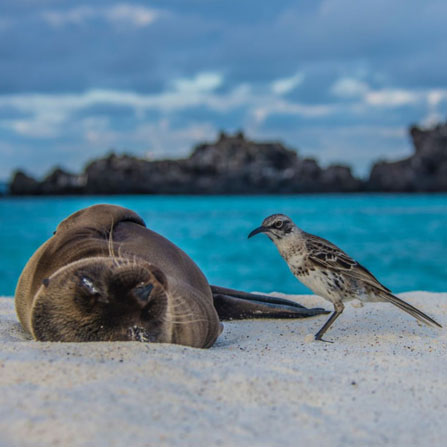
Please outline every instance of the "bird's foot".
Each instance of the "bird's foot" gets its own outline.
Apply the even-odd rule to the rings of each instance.
[[[310,343],[316,341],[320,341],[328,343],[334,343],[333,341],[325,340],[320,337],[316,337],[318,336],[311,334],[309,334],[305,336],[304,341],[306,343]]]
[[[320,336],[317,335],[314,337],[315,341],[319,341],[327,343],[335,343],[332,341],[326,340],[324,339]]]

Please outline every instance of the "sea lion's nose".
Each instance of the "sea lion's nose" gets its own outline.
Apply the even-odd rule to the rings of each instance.
[[[151,292],[152,291],[154,286],[150,283],[142,286],[138,286],[133,289],[133,293],[139,303],[139,304],[144,305],[143,306],[147,304],[149,300]]]

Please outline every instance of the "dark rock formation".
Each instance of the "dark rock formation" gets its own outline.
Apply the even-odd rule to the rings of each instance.
[[[371,171],[367,187],[369,191],[398,192],[438,192],[447,191],[447,123],[437,126],[431,129],[424,130],[414,126],[410,128],[410,134],[412,138],[415,149],[415,153],[406,159],[393,162],[380,161],[374,165]]]
[[[66,172],[59,168],[55,168],[52,172],[39,182],[21,171],[16,171],[9,188],[10,194],[15,195],[38,195],[79,194],[83,192],[86,184],[86,176],[83,174],[79,175]]]
[[[241,194],[290,192],[293,187],[291,183],[296,172],[298,163],[298,157],[296,152],[285,148],[279,143],[255,143],[244,138],[243,134],[239,133],[234,136],[228,136],[222,133],[217,142],[197,146],[186,163],[192,176],[196,179],[197,192],[205,193],[209,191],[220,194]]]
[[[232,136],[221,133],[217,141],[198,145],[187,159],[151,161],[130,156],[111,154],[88,164],[82,174],[72,174],[57,168],[43,180],[39,182],[21,172],[16,172],[10,186],[10,193],[15,195],[60,194],[270,194],[293,193],[377,191],[447,191],[447,123],[430,130],[422,130],[416,127],[410,128],[416,150],[414,155],[404,160],[393,162],[380,162],[375,164],[366,183],[354,177],[349,166],[334,165],[322,169],[314,159],[299,157],[295,151],[288,149],[278,142],[256,142],[246,139],[241,131]]]
[[[60,194],[78,194],[83,192],[86,184],[86,174],[76,174],[68,173],[60,168],[56,168],[40,183],[40,188],[41,194],[47,195]]]
[[[322,171],[320,179],[321,183],[326,191],[331,191],[334,185],[340,185],[341,192],[357,192],[363,190],[363,182],[352,175],[350,166],[340,165],[331,165],[326,169]]]
[[[330,175],[325,177],[325,173],[334,167],[325,170],[320,168],[315,160],[298,158],[297,152],[286,148],[280,143],[276,142],[256,143],[246,139],[241,132],[233,136],[228,136],[222,133],[216,143],[198,145],[186,163],[196,182],[197,192],[203,193],[210,192],[220,194],[256,194],[318,192],[325,191],[348,191],[353,190],[353,184],[357,182],[352,175],[349,168],[345,169],[344,174],[336,178]]]
[[[39,186],[39,182],[33,178],[22,171],[18,170],[13,173],[12,181],[9,186],[9,193],[13,195],[33,195],[38,194]]]
[[[185,160],[173,160],[151,161],[140,159],[127,155],[119,155],[111,154],[106,158],[93,161],[85,169],[87,180],[85,192],[91,194],[179,194],[192,192],[190,183],[194,181],[185,164]]]
[[[213,143],[197,145],[188,159],[150,161],[126,155],[119,156],[113,153],[102,159],[95,160],[88,164],[81,175],[71,174],[57,168],[42,181],[38,182],[22,173],[17,173],[11,184],[11,194],[203,194],[258,194],[316,192],[330,191],[337,192],[358,190],[360,182],[353,177],[348,167],[332,166],[323,170],[314,159],[300,159],[295,151],[286,148],[280,143],[275,142],[257,143],[246,139],[241,131],[233,136],[221,133],[217,141]]]

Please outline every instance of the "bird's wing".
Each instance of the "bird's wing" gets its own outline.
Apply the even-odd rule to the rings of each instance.
[[[386,293],[391,293],[391,291],[380,283],[369,270],[364,267],[331,242],[317,236],[306,233],[306,245],[309,261],[321,268],[321,267],[349,276],[354,279],[362,281],[377,289]]]

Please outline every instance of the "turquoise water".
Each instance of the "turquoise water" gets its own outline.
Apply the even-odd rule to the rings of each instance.
[[[187,197],[135,196],[47,198],[8,198],[0,200],[0,295],[13,295],[17,279],[27,260],[38,246],[51,236],[59,221],[78,209],[97,203],[112,203],[133,209],[143,217],[149,227],[165,236],[182,248],[195,260],[213,284],[252,291],[280,291],[288,293],[306,293],[307,289],[293,277],[271,242],[263,234],[247,241],[247,234],[260,224],[267,215],[280,212],[287,214],[303,229],[331,240],[369,269],[387,286],[396,292],[414,290],[447,291],[447,195],[311,195],[305,196],[219,197]]]

